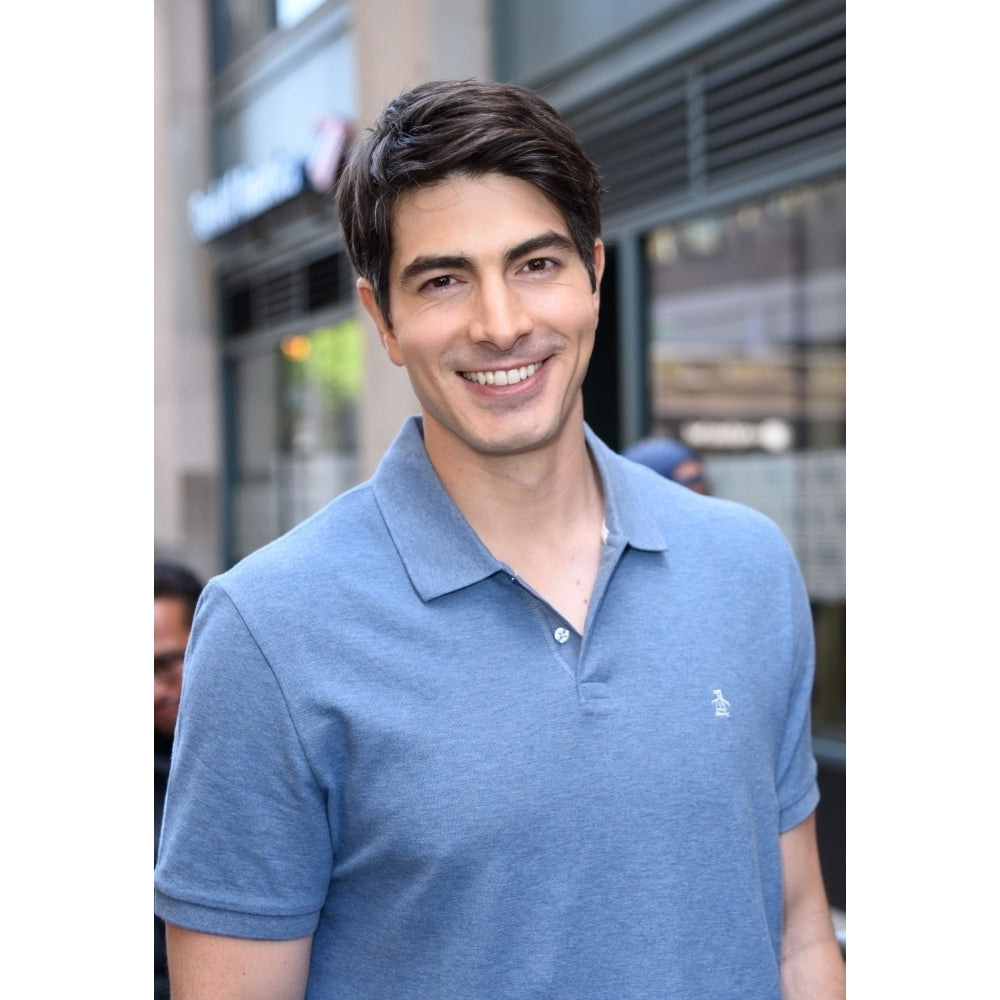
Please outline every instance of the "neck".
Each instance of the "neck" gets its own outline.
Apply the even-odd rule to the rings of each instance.
[[[484,455],[465,449],[459,461],[453,454],[442,460],[441,452],[428,440],[428,453],[447,492],[485,546],[571,622],[582,633],[587,610],[600,559],[601,531],[604,518],[604,499],[600,478],[587,448],[582,419],[574,427],[565,429],[558,439],[538,449],[514,455]]]
[[[531,524],[533,534],[548,527],[562,533],[568,521],[580,515],[598,515],[598,524],[603,517],[603,501],[599,479],[587,448],[582,420],[564,428],[556,438],[536,448],[509,454],[490,454],[479,452],[461,444],[425,418],[425,442],[430,460],[450,497],[488,548],[493,535],[525,536],[525,524]]]

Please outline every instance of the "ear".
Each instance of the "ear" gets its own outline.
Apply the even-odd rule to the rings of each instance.
[[[371,284],[366,278],[359,278],[356,283],[361,303],[374,322],[382,345],[393,364],[403,367],[404,363],[395,334],[377,304]]]
[[[605,247],[601,239],[596,239],[594,246],[594,264],[595,286],[594,295],[595,307],[599,307],[600,299],[600,286],[606,263],[605,251]]]

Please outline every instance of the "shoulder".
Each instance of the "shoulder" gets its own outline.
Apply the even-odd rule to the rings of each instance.
[[[742,503],[719,497],[702,495],[669,480],[647,467],[605,448],[599,459],[605,478],[605,486],[623,524],[635,531],[654,530],[660,534],[667,548],[708,548],[731,552],[744,551],[787,553],[790,546],[779,526],[765,514]]]
[[[388,536],[373,496],[370,482],[366,482],[343,494],[278,538],[243,558],[230,569],[209,581],[205,592],[225,595],[240,610],[264,604],[273,607],[298,607],[311,595],[324,593],[335,579],[343,577],[346,570],[356,574],[364,570],[358,563],[369,553],[387,543]]]

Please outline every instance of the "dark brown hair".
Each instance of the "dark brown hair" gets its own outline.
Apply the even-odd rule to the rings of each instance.
[[[191,625],[197,602],[202,590],[201,580],[186,566],[175,561],[156,559],[154,563],[154,600],[161,598],[178,598],[184,603],[187,614],[187,625]]]
[[[604,191],[597,169],[585,154],[575,136],[556,111],[535,92],[517,85],[469,80],[425,82],[391,101],[374,124],[357,138],[337,190],[338,215],[348,254],[356,272],[370,282],[378,308],[389,323],[389,269],[393,246],[393,223],[399,196],[418,186],[431,185],[455,174],[475,177],[494,172],[523,180],[540,189],[563,214],[575,246],[581,256],[596,290],[594,242],[600,235],[600,201]]]

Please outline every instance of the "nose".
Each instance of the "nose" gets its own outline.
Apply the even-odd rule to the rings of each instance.
[[[476,342],[490,343],[501,350],[508,350],[523,336],[531,332],[534,324],[522,298],[504,279],[490,277],[482,280],[474,300],[474,312],[469,325],[469,337]]]

